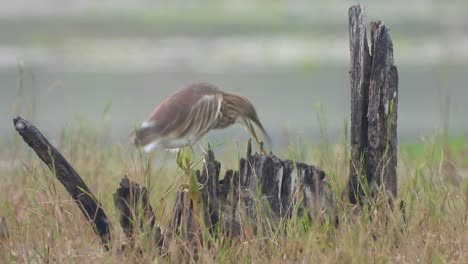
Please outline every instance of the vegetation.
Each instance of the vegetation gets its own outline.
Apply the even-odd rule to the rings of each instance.
[[[465,176],[468,165],[466,154],[468,150],[464,136],[460,135],[444,141],[437,137],[424,138],[419,144],[400,145],[398,167],[399,182],[398,199],[406,202],[406,225],[400,210],[369,210],[365,209],[358,213],[348,201],[346,190],[348,164],[349,160],[346,140],[336,144],[329,143],[328,139],[318,146],[302,143],[278,153],[279,157],[297,159],[319,166],[326,171],[338,198],[339,225],[335,229],[332,225],[308,224],[301,219],[287,219],[282,233],[275,225],[255,236],[250,233],[253,223],[245,223],[246,227],[239,238],[229,242],[224,237],[210,238],[211,246],[205,245],[199,257],[204,263],[233,262],[302,262],[315,261],[355,263],[376,262],[412,262],[433,263],[460,262],[468,257],[468,233],[467,229],[468,209],[468,181]],[[9,236],[1,241],[1,259],[5,262],[99,263],[167,261],[177,262],[179,256],[171,249],[164,260],[150,246],[144,233],[136,237],[136,245],[141,247],[143,254],[133,250],[121,252],[120,249],[126,238],[119,226],[111,195],[124,175],[148,187],[159,223],[164,228],[171,212],[175,190],[185,181],[184,172],[176,167],[175,155],[158,153],[149,167],[144,158],[126,145],[103,146],[103,134],[87,125],[80,125],[73,129],[63,131],[61,139],[56,144],[98,197],[113,223],[113,250],[106,253],[99,244],[99,240],[67,193],[44,165],[25,147],[3,149],[4,164],[0,174],[3,183],[0,188],[0,210],[6,220]],[[237,157],[231,157],[237,148],[225,143],[225,151],[218,157],[223,163],[223,169],[236,168]],[[440,142],[448,142],[446,147]]]

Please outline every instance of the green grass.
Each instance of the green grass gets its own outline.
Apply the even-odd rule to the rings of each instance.
[[[204,263],[230,263],[234,262],[251,263],[310,262],[343,263],[397,262],[402,263],[460,263],[468,257],[468,183],[467,176],[468,162],[465,155],[468,150],[463,135],[458,135],[448,139],[448,146],[443,146],[439,137],[428,137],[416,143],[400,145],[398,165],[398,199],[406,202],[407,225],[403,224],[401,212],[397,210],[363,211],[357,215],[347,199],[346,186],[348,174],[349,156],[346,139],[336,144],[325,140],[317,146],[298,141],[276,155],[282,157],[317,165],[326,171],[333,189],[337,195],[339,225],[336,229],[330,224],[308,223],[307,219],[300,217],[282,220],[283,226],[281,230],[267,218],[262,208],[257,208],[261,216],[256,223],[249,223],[247,219],[243,220],[243,232],[239,238],[228,242],[224,237],[211,238],[206,231],[203,236],[211,241],[211,247],[204,246],[199,259]],[[101,202],[112,223],[113,251],[105,252],[99,244],[99,240],[63,187],[24,143],[19,139],[19,149],[12,144],[1,153],[3,163],[12,165],[0,167],[0,214],[5,217],[9,231],[9,238],[1,240],[1,262],[32,262],[39,261],[57,263],[129,263],[179,261],[180,257],[174,247],[169,247],[168,258],[160,258],[150,245],[145,234],[136,235],[136,243],[143,251],[142,255],[132,251],[121,253],[116,250],[126,239],[118,223],[118,216],[111,197],[124,174],[133,180],[149,187],[151,200],[156,212],[158,223],[164,228],[170,216],[175,191],[184,179],[183,172],[177,168],[174,155],[158,152],[149,170],[133,148],[128,145],[104,145],[102,134],[84,121],[62,133],[62,137],[56,145],[78,172]],[[222,164],[222,171],[231,168],[237,168],[237,158],[245,154],[245,144],[238,147],[226,143],[223,150],[216,148],[215,153]],[[255,237],[252,230],[256,225],[265,227]]]

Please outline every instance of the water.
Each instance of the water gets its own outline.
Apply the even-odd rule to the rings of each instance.
[[[191,5],[187,8],[180,4],[170,5],[161,12],[159,6],[127,3],[114,8],[82,0],[75,6],[53,6],[53,1],[44,1],[44,8],[10,4],[0,11],[0,131],[0,142],[11,143],[11,136],[14,132],[11,120],[17,113],[32,119],[50,138],[57,138],[63,128],[75,126],[85,120],[105,134],[109,143],[126,142],[129,132],[147,116],[159,102],[178,88],[195,81],[206,81],[214,83],[223,89],[243,94],[253,101],[266,128],[279,145],[300,135],[312,141],[320,140],[317,106],[321,106],[329,136],[335,138],[343,134],[345,120],[349,120],[350,100],[348,73],[349,54],[347,24],[347,3],[326,4],[303,1],[288,5],[274,4],[267,6],[225,2],[218,5]],[[435,1],[427,1],[425,5],[379,4],[368,1],[367,8],[370,19],[382,19],[390,25],[395,51],[395,63],[399,71],[400,81],[398,133],[401,141],[414,141],[422,136],[437,133],[446,117],[443,113],[448,97],[449,107],[448,124],[450,133],[464,133],[468,128],[464,115],[468,110],[467,103],[468,39],[465,25],[468,21],[464,15],[467,5],[460,1],[442,5]],[[246,139],[246,133],[238,127],[210,134],[213,138]],[[23,87],[18,90],[17,75],[17,61],[24,61],[25,69]],[[434,11],[439,14],[434,20]]]
[[[122,142],[135,125],[140,123],[153,109],[162,100],[176,89],[188,83],[196,81],[209,81],[227,90],[240,93],[250,98],[257,108],[264,125],[276,140],[281,140],[285,129],[294,135],[299,134],[318,140],[320,126],[317,121],[317,104],[320,104],[327,120],[327,128],[332,137],[343,133],[344,120],[349,119],[350,99],[349,83],[346,66],[341,67],[318,67],[309,72],[269,72],[208,74],[184,72],[170,73],[152,72],[108,73],[98,72],[90,73],[25,69],[22,115],[31,116],[31,97],[34,92],[34,122],[53,136],[57,136],[62,128],[69,127],[83,119],[88,120],[96,127],[105,126],[110,139]],[[400,67],[400,95],[398,129],[400,138],[404,140],[416,139],[423,135],[434,134],[441,125],[444,97],[450,95],[450,132],[467,131],[468,122],[461,122],[468,108],[464,100],[468,97],[468,91],[464,86],[456,85],[464,82],[468,67],[453,67],[449,68],[431,67],[413,70]],[[2,95],[0,99],[0,134],[7,135],[14,131],[10,121],[14,114],[12,109],[16,94],[16,72],[11,70],[0,72]],[[243,137],[240,130],[230,129],[235,136]]]

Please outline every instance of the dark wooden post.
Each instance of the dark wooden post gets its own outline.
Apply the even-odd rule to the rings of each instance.
[[[388,29],[382,21],[371,22],[371,47],[370,54],[366,36],[365,15],[363,8],[359,5],[349,8],[349,24],[351,63],[350,67],[351,95],[351,155],[349,177],[349,199],[353,204],[362,202],[362,198],[367,195],[373,197],[381,190],[388,194],[389,202],[397,193],[397,177],[396,173],[397,159],[397,136],[398,76],[397,69],[394,65],[393,54],[393,46]]]
[[[367,141],[367,111],[369,88],[370,62],[370,58],[366,35],[365,20],[365,16],[364,11],[360,5],[349,8],[349,29],[351,62],[350,66],[351,96],[351,119],[350,134],[351,156],[349,174],[349,185],[350,189],[349,198],[354,205],[363,194],[363,188],[359,184],[366,175],[363,171],[364,164],[366,159]]]
[[[107,250],[110,248],[110,243],[111,239],[110,232],[110,224],[106,215],[99,202],[78,174],[55,147],[46,139],[38,129],[26,120],[20,117],[16,117],[13,121],[16,129],[26,143],[35,151],[37,155],[49,168],[55,175],[75,201],[82,212],[87,219],[92,224],[94,231],[101,237],[101,242]]]

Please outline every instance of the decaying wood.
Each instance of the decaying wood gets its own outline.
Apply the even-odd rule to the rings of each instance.
[[[202,185],[198,214],[205,230],[215,237],[220,236],[236,237],[242,233],[242,225],[247,225],[257,233],[263,218],[268,220],[269,225],[279,224],[279,219],[292,217],[293,213],[306,215],[310,221],[324,220],[328,219],[337,225],[336,204],[335,197],[327,182],[325,173],[316,167],[301,163],[295,163],[289,160],[282,160],[272,154],[268,155],[251,154],[251,144],[249,140],[247,156],[239,160],[239,171],[227,170],[221,178],[221,164],[215,159],[214,152],[209,149],[205,156],[202,172],[196,171],[197,179]],[[162,246],[164,252],[175,238],[183,241],[180,249],[185,258],[191,252],[183,252],[189,249],[196,251],[196,239],[203,239],[194,229],[194,221],[193,207],[186,191],[180,190],[176,192],[173,210],[169,222],[162,237],[158,226],[156,234],[157,245]],[[128,223],[127,219],[135,220],[131,213],[132,203],[138,200],[125,198],[124,206],[116,204],[122,214],[121,221],[127,236],[131,238],[134,230]],[[123,178],[120,188],[113,197],[129,197],[122,194],[122,186],[135,186],[140,191],[140,186]],[[147,222],[151,222],[154,218],[152,213],[140,215]],[[152,211],[151,205],[142,206]],[[147,204],[144,197],[143,204]]]
[[[220,172],[220,163],[216,161],[212,150],[208,150],[205,159],[202,173],[197,172],[199,182],[203,184],[199,215],[203,215],[203,220],[208,230],[215,236],[220,233],[225,235],[234,236],[241,234],[241,228],[246,218],[254,230],[258,228],[259,218],[265,217],[270,220],[269,224],[278,223],[281,218],[289,218],[294,213],[305,213],[310,221],[324,220],[326,218],[337,224],[335,196],[327,182],[325,173],[316,167],[301,163],[295,163],[289,160],[282,160],[272,154],[268,155],[251,154],[250,141],[249,143],[247,158],[240,158],[238,171],[227,170],[222,179]],[[193,215],[189,208],[190,202],[188,196],[184,192],[179,192],[176,197],[176,201],[168,230],[172,234],[176,233],[180,236],[190,241],[194,239],[193,220]]]
[[[49,168],[56,177],[62,184],[81,210],[86,218],[92,225],[94,230],[99,236],[103,245],[108,250],[111,238],[110,233],[109,222],[107,217],[99,202],[78,174],[55,147],[46,139],[38,129],[26,120],[20,117],[16,117],[13,121],[16,129],[26,143],[34,150],[37,155]]]
[[[365,16],[364,11],[360,5],[349,8],[349,33],[350,43],[351,65],[350,75],[351,87],[351,113],[350,136],[351,154],[349,174],[350,182],[349,180],[350,193],[349,198],[352,203],[356,203],[357,199],[363,195],[363,189],[358,185],[359,181],[359,177],[366,176],[363,172],[364,163],[367,147],[367,113],[370,67],[370,55],[366,37]]]
[[[132,182],[125,176],[120,182],[120,186],[114,194],[113,193],[114,204],[120,212],[120,224],[131,243],[133,243],[133,236],[136,228],[142,233],[150,235],[154,234],[154,239],[148,239],[148,241],[154,241],[156,247],[162,247],[163,239],[160,227],[156,225],[156,217],[152,207],[148,199],[148,192],[146,188],[136,183]]]
[[[375,185],[379,187],[381,186],[394,197],[397,195],[397,177],[396,173],[397,157],[397,135],[396,131],[397,127],[398,89],[398,76],[397,69],[394,65],[393,50],[393,46],[388,29],[381,21],[371,22],[372,50],[372,63],[369,92],[369,100],[368,117],[369,125],[368,130],[369,152],[367,163],[368,174],[372,175]]]
[[[389,200],[397,195],[397,177],[396,173],[397,157],[397,132],[398,86],[398,76],[397,69],[394,65],[393,54],[393,47],[388,28],[381,21],[371,22],[371,47],[370,54],[367,42],[364,9],[359,5],[349,8],[349,20],[351,67],[350,71],[351,89],[351,155],[349,175],[349,198],[352,203],[361,202],[365,195],[370,193],[372,197],[381,190],[388,194]]]

